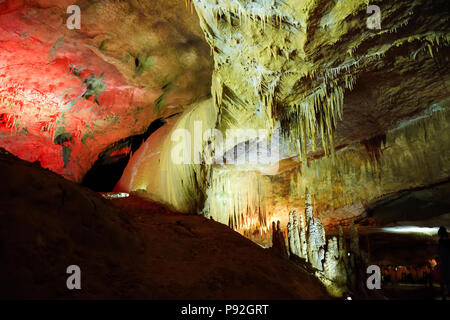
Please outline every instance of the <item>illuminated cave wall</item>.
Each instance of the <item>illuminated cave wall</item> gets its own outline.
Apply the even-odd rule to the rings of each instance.
[[[383,140],[372,150],[367,147],[367,142],[345,148],[337,152],[334,160],[330,158],[323,158],[311,161],[308,168],[306,164],[282,174],[284,181],[283,186],[290,180],[290,201],[300,200],[306,188],[310,189],[315,196],[320,211],[325,223],[329,225],[366,215],[366,209],[372,201],[382,196],[410,189],[425,187],[438,183],[447,181],[450,175],[450,136],[445,133],[450,131],[450,111],[447,103],[445,108],[435,105],[418,117],[401,123],[398,127],[387,132]]]
[[[290,142],[293,152],[301,155],[304,160],[310,152],[330,153],[336,145],[363,140],[384,132],[393,127],[403,118],[422,111],[436,101],[447,97],[448,92],[442,92],[440,84],[448,78],[448,73],[439,72],[439,67],[432,57],[441,49],[447,48],[449,43],[448,16],[435,9],[444,6],[444,1],[376,1],[383,13],[381,30],[369,30],[366,25],[368,0],[327,1],[323,0],[302,1],[294,0],[281,1],[275,0],[259,1],[237,0],[192,0],[203,30],[214,55],[214,71],[212,79],[212,92],[215,103],[220,112],[220,127],[248,127],[250,122],[268,129],[280,126],[285,139]],[[367,116],[375,118],[373,122],[363,123]],[[434,12],[427,15],[423,12]],[[336,128],[338,135],[334,136]]]
[[[195,16],[185,9],[185,4],[179,1],[104,1],[6,0],[0,3],[0,147],[28,161],[37,161],[44,167],[75,181],[81,181],[100,153],[113,143],[128,137],[144,133],[153,121],[180,112],[194,100],[208,94],[210,84],[211,58]],[[81,29],[69,30],[65,24],[69,16],[66,12],[68,5],[77,4],[81,9]],[[128,145],[113,151],[113,156],[131,153]]]
[[[419,186],[425,186],[448,178],[448,135],[442,134],[448,130],[449,63],[449,18],[440,9],[445,1],[376,1],[382,10],[382,30],[370,30],[366,27],[368,1],[297,1],[195,0],[186,2],[196,10],[214,59],[211,90],[213,99],[208,105],[218,116],[215,125],[212,117],[208,123],[223,132],[227,129],[266,129],[273,132],[281,132],[283,146],[288,146],[288,152],[282,151],[277,171],[268,173],[255,167],[238,168],[226,165],[182,166],[165,163],[167,175],[158,183],[160,164],[146,166],[144,160],[134,160],[118,186],[118,190],[143,190],[185,212],[194,210],[243,232],[258,237],[267,234],[273,220],[281,220],[283,226],[287,225],[290,210],[303,210],[305,187],[310,188],[316,203],[315,208],[327,226],[334,226],[365,215],[365,206],[379,196]],[[163,149],[147,146],[146,153],[162,152],[156,159],[166,159],[174,145],[164,141]],[[189,121],[179,121],[176,128],[190,127],[195,120],[202,120],[202,115],[192,112]],[[139,172],[130,186],[131,172]],[[166,186],[168,180],[173,187]]]
[[[190,2],[199,15],[201,26],[214,55],[214,72],[212,78],[213,101],[219,115],[217,127],[222,130],[229,128],[279,128],[291,150],[280,163],[278,174],[264,175],[256,171],[213,167],[207,191],[204,214],[238,229],[252,225],[255,230],[265,229],[273,219],[280,219],[286,226],[289,210],[304,207],[302,196],[306,187],[310,188],[317,202],[317,208],[327,224],[336,224],[365,214],[365,205],[377,197],[392,192],[430,184],[448,177],[446,165],[448,140],[442,133],[447,129],[448,90],[448,47],[449,41],[448,18],[437,9],[445,2],[415,1],[377,1],[383,11],[382,30],[369,30],[366,25],[368,3],[364,1],[291,1],[195,0]]]

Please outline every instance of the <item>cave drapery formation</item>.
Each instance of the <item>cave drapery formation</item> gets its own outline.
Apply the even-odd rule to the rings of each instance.
[[[325,230],[351,225],[353,220],[367,217],[367,208],[378,198],[405,190],[425,187],[447,181],[450,176],[449,94],[450,76],[449,66],[450,18],[446,10],[447,0],[373,0],[226,0],[86,1],[21,0],[0,2],[0,146],[27,161],[34,162],[79,183],[104,151],[112,161],[125,155],[131,158],[114,190],[123,192],[136,192],[170,205],[181,212],[198,213],[225,224],[263,245],[270,245],[273,222],[280,220],[287,237],[291,253],[307,260],[327,279],[343,279],[346,247],[343,236],[326,239]],[[201,121],[203,130],[216,129],[225,134],[228,129],[266,129],[269,133],[269,144],[277,143],[280,151],[275,164],[241,167],[219,161],[211,164],[174,164],[170,156],[178,144],[172,138],[177,129],[183,129],[195,136],[195,123]],[[81,30],[69,30],[64,27],[67,6],[75,2],[84,10]],[[381,30],[367,28],[367,7],[371,4],[379,5],[382,13]],[[222,159],[238,145],[248,144],[250,151],[256,142],[241,135],[215,156]],[[142,136],[156,119],[165,123],[137,148],[130,137]],[[243,147],[237,151],[254,157]],[[347,250],[357,253],[355,242]],[[203,141],[201,152],[209,146]]]

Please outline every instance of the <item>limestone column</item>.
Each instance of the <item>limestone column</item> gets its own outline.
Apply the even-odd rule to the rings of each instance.
[[[307,233],[308,260],[311,264],[314,267],[321,271],[323,270],[322,260],[325,258],[325,246],[326,244],[325,231],[320,219],[321,218],[313,218],[313,211],[311,195],[307,188],[305,196],[305,212],[307,229],[306,233]]]
[[[301,256],[300,241],[299,233],[298,228],[298,224],[297,213],[294,211],[289,213],[288,233],[289,245],[289,249],[290,253],[295,255],[299,257]]]
[[[306,235],[306,228],[305,224],[304,217],[301,213],[300,216],[300,229],[299,233],[300,245],[300,257],[304,259],[308,262],[308,249]]]

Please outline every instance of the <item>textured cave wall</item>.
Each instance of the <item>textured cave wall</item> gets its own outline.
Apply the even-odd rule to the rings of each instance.
[[[449,46],[450,26],[445,1],[371,1],[381,8],[381,30],[369,30],[366,25],[368,1],[349,0],[341,1],[301,1],[193,0],[206,38],[214,53],[214,69],[212,87],[214,102],[219,112],[218,128],[281,128],[286,144],[291,145],[291,157],[280,162],[280,175],[265,176],[256,172],[255,184],[236,183],[236,171],[213,167],[205,207],[219,221],[235,225],[236,219],[249,226],[241,217],[258,217],[261,228],[274,219],[286,220],[289,209],[302,208],[305,188],[309,186],[314,194],[317,209],[328,226],[366,215],[366,207],[379,197],[402,190],[430,185],[448,178],[448,99],[450,92]],[[257,188],[261,188],[263,202],[254,197]]]
[[[0,5],[0,146],[27,161],[39,161],[41,165],[72,180],[80,181],[101,152],[116,142],[128,137],[144,133],[155,119],[164,118],[184,110],[185,106],[199,98],[209,94],[212,64],[209,49],[203,38],[196,15],[189,12],[182,1],[54,1],[50,0],[30,1],[5,0]],[[81,9],[81,30],[70,30],[66,27],[67,5],[78,4]],[[123,147],[113,151],[117,154],[130,154],[130,145],[116,144]]]
[[[448,65],[449,17],[444,9],[446,1],[376,1],[372,3],[380,6],[382,14],[382,30],[371,30],[366,27],[368,1],[359,0],[327,1],[300,1],[194,0],[206,38],[214,53],[215,65],[212,84],[212,92],[221,115],[221,125],[241,127],[264,124],[267,129],[279,125],[292,144],[295,152],[305,155],[312,151],[328,151],[333,148],[334,132],[337,127],[336,145],[349,144],[381,134],[394,127],[403,119],[421,113],[433,103],[448,97]]]
[[[241,172],[216,166],[212,168],[211,180],[207,191],[206,210],[216,220],[230,225],[245,234],[258,239],[253,231],[266,232],[272,221],[280,220],[284,227],[288,221],[288,213],[292,210],[304,210],[304,195],[307,187],[313,195],[316,213],[328,228],[334,228],[340,224],[347,225],[352,220],[373,217],[382,225],[398,220],[410,221],[431,219],[438,215],[446,214],[448,209],[447,200],[449,190],[439,186],[450,179],[450,138],[449,133],[450,115],[446,100],[440,105],[435,105],[417,117],[404,121],[397,127],[386,132],[384,136],[345,147],[336,152],[333,157],[320,157],[300,164],[293,162],[285,169],[280,164],[280,173],[268,176],[256,171]],[[392,203],[384,204],[387,200],[401,196],[407,198],[393,209],[389,209]],[[417,204],[413,195],[416,189],[422,190],[420,206],[404,205],[410,201]]]
[[[438,108],[428,111],[423,115],[407,122],[397,128],[386,133],[385,142],[380,144],[377,149],[368,152],[366,145],[362,144],[350,146],[337,152],[335,161],[329,158],[323,158],[311,161],[309,169],[306,165],[281,174],[282,178],[290,180],[289,196],[292,201],[301,199],[303,190],[308,187],[315,195],[320,211],[325,223],[331,224],[355,218],[367,217],[368,210],[379,197],[418,188],[425,188],[447,180],[450,176],[450,136],[446,134],[449,130],[450,116],[448,109]],[[432,212],[423,211],[423,218],[432,217]],[[414,217],[414,212],[409,215]],[[284,180],[283,185],[288,183]]]

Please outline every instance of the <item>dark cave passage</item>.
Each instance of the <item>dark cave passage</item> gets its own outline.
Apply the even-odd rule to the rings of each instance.
[[[81,184],[97,192],[111,192],[121,177],[128,163],[132,153],[136,152],[145,140],[149,138],[151,135],[165,124],[165,119],[157,119],[150,124],[146,131],[142,134],[129,137],[116,142],[107,147],[103,152],[99,154],[98,159],[84,177]]]

